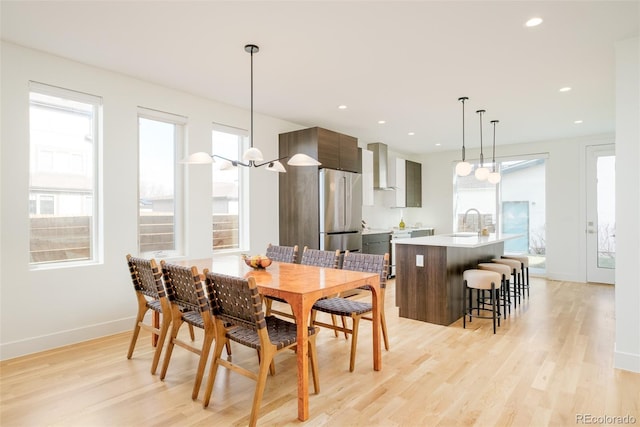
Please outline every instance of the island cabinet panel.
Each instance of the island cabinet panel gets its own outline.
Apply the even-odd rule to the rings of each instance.
[[[422,245],[396,244],[396,303],[399,308],[399,316],[441,325],[449,325],[462,317],[463,307],[463,291],[462,274],[467,269],[476,268],[479,262],[488,262],[493,258],[499,257],[503,254],[504,242],[499,242],[473,248]],[[417,259],[421,255],[423,260],[423,266],[417,266]]]

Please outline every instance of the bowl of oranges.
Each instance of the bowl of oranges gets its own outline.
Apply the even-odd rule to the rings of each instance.
[[[252,268],[257,269],[264,269],[271,265],[272,261],[270,258],[264,255],[249,255],[243,254],[242,257],[246,265]]]

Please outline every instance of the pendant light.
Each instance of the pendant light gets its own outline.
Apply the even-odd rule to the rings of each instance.
[[[466,100],[468,100],[468,97],[461,97],[457,100],[462,102],[462,160],[456,164],[456,168],[455,168],[457,176],[466,176],[470,174],[472,167],[470,163],[466,162],[465,157],[465,122],[464,105]]]
[[[483,110],[478,110],[475,112],[479,114],[480,122],[480,149],[481,147],[480,156],[480,167],[475,170],[475,175],[476,179],[482,181],[486,180],[489,174],[489,168],[484,167],[483,150],[482,127],[482,115],[487,111]]]
[[[495,149],[495,134],[496,124],[499,123],[499,120],[492,120],[491,122],[493,125],[493,156],[492,154],[493,160],[493,169],[491,173],[489,173],[487,180],[492,184],[496,184],[501,181],[501,177],[500,173],[496,172]]]
[[[215,162],[214,158],[218,158],[223,160],[233,166],[256,167],[268,166],[264,170],[283,173],[287,171],[280,161],[289,157],[285,156],[279,158],[263,162],[263,154],[258,148],[254,147],[254,121],[253,117],[254,113],[253,102],[253,54],[259,52],[259,47],[254,44],[246,44],[243,49],[251,55],[250,88],[250,148],[246,150],[243,156],[243,161],[233,160],[214,154],[210,154],[203,152],[199,152],[191,154],[181,163],[194,164],[210,164]],[[287,164],[294,166],[319,166],[321,163],[306,154],[298,153],[291,157]]]

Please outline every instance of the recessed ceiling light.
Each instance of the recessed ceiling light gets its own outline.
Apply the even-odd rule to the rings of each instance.
[[[415,132],[408,132],[408,135],[411,136],[415,135]]]
[[[567,92],[572,90],[572,88],[570,87],[563,87],[558,90],[561,92]]]
[[[574,124],[579,124],[583,123],[583,120],[576,120],[575,119]]]
[[[379,119],[378,124],[384,124],[387,122],[384,120],[380,120]]]
[[[338,109],[345,109],[348,107],[345,105],[340,105],[339,104]]]
[[[525,25],[528,27],[534,27],[539,25],[543,22],[542,18],[538,17],[533,17],[527,21]]]
[[[441,143],[436,143],[435,146],[439,146],[437,147],[441,146]]]

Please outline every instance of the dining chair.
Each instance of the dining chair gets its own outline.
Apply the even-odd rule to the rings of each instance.
[[[171,303],[172,319],[171,335],[165,353],[160,378],[165,379],[174,346],[179,346],[199,356],[199,360],[192,392],[192,399],[197,399],[211,346],[215,336],[215,325],[212,312],[203,285],[201,276],[196,267],[187,267],[167,263],[163,260],[161,266],[168,299]],[[203,330],[204,334],[201,346],[185,341],[178,337],[181,326],[186,323]],[[229,345],[226,353],[231,354]]]
[[[355,363],[359,323],[360,319],[371,320],[373,306],[371,302],[356,300],[346,297],[337,296],[316,301],[312,309],[311,318],[311,324],[343,332],[351,336],[351,348],[349,370],[354,371]],[[385,348],[389,351],[389,345],[384,306],[385,292],[389,260],[389,254],[379,255],[358,253],[346,251],[344,256],[342,268],[348,270],[378,273],[380,277],[381,302],[380,309],[380,318]],[[343,317],[350,317],[352,325],[350,330],[346,325],[340,326],[325,323],[317,320],[317,312],[322,312]],[[371,290],[369,286],[364,286],[359,289]]]
[[[165,340],[172,320],[171,307],[162,282],[162,273],[155,260],[139,258],[128,254],[126,257],[137,300],[138,309],[127,355],[127,360],[132,358],[139,335],[141,329],[150,332],[157,337],[154,354],[151,366],[151,373],[155,374]],[[149,310],[160,314],[160,322],[157,327],[153,322],[145,323],[145,316]]]
[[[268,373],[276,354],[289,349],[295,349],[297,342],[296,324],[274,316],[265,316],[256,283],[254,277],[242,278],[219,274],[204,270],[207,293],[211,302],[216,326],[216,333],[214,353],[206,386],[203,404],[205,409],[209,404],[218,368],[221,366],[256,381],[249,425],[254,427],[256,424]],[[229,339],[258,351],[259,371],[255,372],[221,357],[223,348]],[[319,393],[319,384],[316,349],[316,338],[317,328],[309,327],[309,345],[308,349],[315,393]]]
[[[273,245],[269,242],[266,252],[266,256],[272,260],[277,262],[296,263],[298,255],[298,245],[290,246]],[[265,312],[267,316],[274,314],[293,319],[293,315],[289,313],[278,310],[273,310],[272,307],[273,300],[283,304],[288,304],[285,300],[281,298],[269,296],[264,296],[263,299],[265,306]]]

